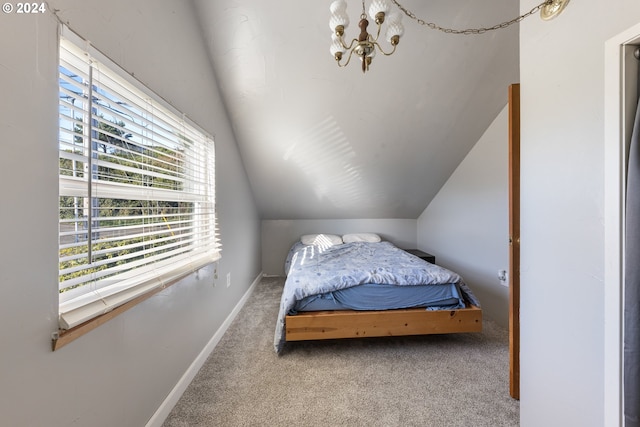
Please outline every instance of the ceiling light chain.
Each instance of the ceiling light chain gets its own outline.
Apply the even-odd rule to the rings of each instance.
[[[518,23],[524,19],[540,11],[542,19],[547,20],[554,18],[564,9],[570,0],[547,0],[534,7],[530,11],[511,20],[489,27],[473,28],[460,30],[442,27],[434,23],[426,21],[418,17],[412,12],[407,9],[396,0],[390,0],[410,18],[422,25],[432,29],[441,31],[448,34],[456,34],[469,35],[482,34],[491,31],[505,28],[513,24]]]

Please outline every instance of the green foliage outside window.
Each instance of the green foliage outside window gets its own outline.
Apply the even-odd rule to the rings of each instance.
[[[189,223],[195,210],[192,202],[136,200],[94,197],[91,201],[81,197],[61,196],[59,202],[60,236],[60,283],[92,273],[96,273],[146,257],[145,250],[164,246],[169,250],[175,250],[181,239],[190,231],[183,225]],[[97,129],[98,141],[95,146],[94,157],[99,165],[93,167],[94,179],[136,186],[151,187],[178,191],[182,190],[182,183],[178,176],[185,171],[182,152],[159,146],[148,147],[132,142],[124,131],[125,123],[107,124],[103,117],[98,123]],[[86,164],[61,157],[59,161],[60,175],[82,177],[88,172]],[[75,143],[82,143],[83,126],[75,125],[74,130],[79,136],[74,137]],[[91,221],[91,248],[92,260],[88,259],[89,221]],[[155,250],[152,255],[157,257],[164,250]],[[62,286],[62,292],[75,288]]]

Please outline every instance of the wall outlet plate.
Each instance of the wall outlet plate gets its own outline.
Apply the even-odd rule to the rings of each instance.
[[[498,278],[500,282],[500,284],[504,286],[508,286],[508,278],[507,271],[505,270],[498,270]]]

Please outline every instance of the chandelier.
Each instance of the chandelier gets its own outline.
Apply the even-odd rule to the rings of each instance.
[[[380,51],[383,55],[388,56],[394,53],[401,37],[405,31],[401,21],[402,16],[398,13],[392,14],[388,17],[386,39],[392,48],[386,53],[378,42],[383,24],[389,13],[390,7],[387,0],[374,0],[369,9],[369,15],[377,27],[374,36],[367,31],[369,24],[365,10],[365,2],[362,0],[362,11],[359,22],[360,34],[347,45],[343,34],[349,23],[349,18],[346,12],[347,4],[345,0],[336,0],[330,6],[331,16],[329,24],[333,33],[330,51],[340,67],[347,66],[354,54],[360,58],[363,73],[368,70],[376,51]],[[345,63],[341,62],[348,51]]]
[[[374,36],[367,31],[369,24],[365,10],[365,1],[362,0],[362,11],[359,22],[360,34],[347,45],[343,34],[349,23],[349,18],[346,12],[347,4],[345,0],[335,0],[330,6],[331,15],[329,25],[333,32],[330,50],[339,67],[347,66],[354,54],[360,58],[363,74],[367,71],[377,51],[380,51],[383,55],[388,56],[394,53],[401,37],[405,31],[401,22],[402,14],[396,13],[389,14],[390,8],[388,0],[373,0],[369,9],[369,15],[376,24],[377,28]],[[434,23],[423,20],[400,4],[398,0],[390,0],[393,4],[407,16],[423,26],[450,34],[476,35],[490,31],[502,29],[519,22],[539,11],[541,18],[546,21],[555,18],[564,10],[570,0],[545,0],[526,13],[508,21],[489,27],[462,29],[454,29],[442,27]],[[386,39],[391,47],[390,51],[385,52],[378,42],[385,19],[387,22]],[[346,61],[341,63],[347,53]]]

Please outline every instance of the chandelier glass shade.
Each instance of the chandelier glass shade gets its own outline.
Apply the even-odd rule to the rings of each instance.
[[[360,59],[363,73],[367,71],[377,51],[386,56],[393,54],[404,32],[404,28],[401,21],[402,17],[400,13],[389,13],[390,6],[387,0],[373,0],[369,8],[369,15],[376,25],[375,35],[368,32],[369,21],[365,9],[365,2],[362,0],[362,11],[358,25],[360,32],[357,38],[352,39],[348,44],[345,38],[345,29],[350,25],[349,17],[346,11],[347,5],[346,0],[336,0],[330,6],[331,15],[329,25],[333,32],[330,52],[340,67],[347,66],[354,54]],[[378,42],[382,32],[382,28],[386,21],[386,30],[385,37],[390,46],[389,50],[385,51]]]

